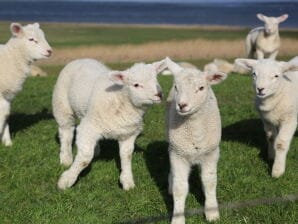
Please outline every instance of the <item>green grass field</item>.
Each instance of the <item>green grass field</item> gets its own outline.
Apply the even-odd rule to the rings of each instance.
[[[0,223],[150,223],[150,217],[157,217],[158,223],[169,223],[169,216],[172,210],[172,199],[167,193],[167,177],[169,169],[167,146],[165,139],[164,104],[153,106],[146,115],[144,131],[137,140],[133,160],[133,169],[136,188],[128,192],[124,192],[119,186],[118,178],[120,166],[117,143],[113,141],[106,141],[101,143],[102,153],[81,175],[76,185],[72,188],[63,192],[56,188],[58,178],[65,168],[59,165],[59,145],[57,137],[57,126],[51,112],[51,98],[53,86],[62,67],[53,65],[43,67],[51,76],[42,78],[28,78],[22,91],[13,102],[11,115],[9,120],[13,139],[13,147],[7,148],[0,144]],[[221,146],[221,156],[218,169],[218,200],[221,205],[231,202],[247,201],[251,199],[280,197],[291,194],[298,194],[298,152],[298,136],[294,137],[287,159],[287,167],[285,175],[278,179],[273,179],[270,175],[271,166],[266,159],[266,143],[262,125],[253,105],[253,94],[250,77],[231,74],[226,81],[214,88],[219,104],[222,117],[223,131]],[[298,201],[283,203],[275,203],[271,205],[260,205],[235,209],[221,209],[221,219],[218,223],[232,224],[230,223],[298,223]],[[190,178],[190,192],[187,199],[186,208],[191,209],[202,207],[204,199],[202,193],[198,169],[194,169]],[[171,84],[171,77],[160,77],[160,82],[166,96]],[[200,214],[186,218],[188,223],[205,223],[204,216]],[[79,39],[69,37],[68,43],[62,43],[57,39],[56,46],[74,46]],[[112,68],[125,68],[128,64],[111,64]],[[147,41],[140,29],[138,41]],[[90,41],[97,39],[90,30]],[[169,36],[174,36],[174,31],[165,30]],[[197,59],[196,64],[201,65],[206,62]],[[111,28],[114,32],[121,33],[121,29]],[[120,43],[120,39],[110,42]]]

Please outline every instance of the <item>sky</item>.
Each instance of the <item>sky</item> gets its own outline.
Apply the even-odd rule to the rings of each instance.
[[[110,1],[113,2],[118,1],[127,2],[199,2],[197,3],[202,2],[282,2],[286,1],[291,2],[298,2],[298,0],[28,0],[31,1],[79,1],[83,2],[86,1],[101,2],[105,1],[106,2]],[[12,1],[29,1],[27,0],[9,0]],[[0,4],[2,0],[0,0]],[[8,0],[3,0],[6,1]]]

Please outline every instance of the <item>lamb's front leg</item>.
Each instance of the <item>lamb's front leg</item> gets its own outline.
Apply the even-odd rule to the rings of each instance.
[[[119,150],[120,154],[121,166],[120,183],[121,183],[124,190],[128,190],[134,188],[135,186],[133,177],[131,159],[132,161],[132,155],[134,148],[135,138],[136,140],[137,135],[133,136],[131,136],[131,137],[125,140],[119,140]]]
[[[189,190],[188,179],[191,167],[189,163],[185,160],[174,153],[170,151],[171,176],[172,180],[169,184],[172,184],[172,190],[174,206],[173,215],[171,222],[171,224],[184,224],[185,222],[185,214],[184,216],[185,204],[186,198]]]
[[[204,207],[206,219],[209,221],[213,221],[219,219],[219,213],[217,200],[216,196],[217,176],[217,165],[219,157],[219,148],[217,148],[217,149],[211,152],[207,155],[203,157],[201,164],[201,176],[205,198],[205,209]]]
[[[270,54],[269,58],[275,60],[277,56],[278,52],[278,50],[274,51],[274,52]]]
[[[100,136],[91,125],[86,125],[82,126],[80,125],[77,129],[77,138],[76,142],[78,150],[77,154],[74,161],[68,170],[65,171],[61,176],[58,182],[58,188],[62,190],[69,188],[74,184],[82,170],[87,167],[90,163],[94,155],[94,151],[97,141],[100,137]]]
[[[9,115],[10,109],[10,102],[9,102],[3,98],[1,99],[0,100],[0,131],[1,139],[2,143],[6,146],[11,146],[12,144],[10,135],[9,130],[9,126],[7,122],[7,119]]]
[[[256,52],[257,58],[258,60],[263,59],[264,59],[264,54],[261,50],[257,49]]]
[[[275,127],[271,124],[265,121],[263,121],[264,127],[264,132],[265,130],[268,146],[268,159],[270,160],[274,160],[275,155],[274,146],[274,141],[276,137],[277,133],[276,127]]]
[[[286,158],[292,138],[296,130],[297,124],[297,119],[296,117],[290,120],[289,120],[284,123],[282,123],[277,136],[274,143],[275,154],[275,158],[272,169],[272,177],[276,177],[277,178],[283,175],[285,171],[286,165]]]

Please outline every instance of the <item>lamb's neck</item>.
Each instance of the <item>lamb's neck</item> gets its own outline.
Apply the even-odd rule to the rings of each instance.
[[[30,65],[31,65],[33,61],[26,55],[26,52],[22,43],[13,38],[12,38],[7,42],[6,47],[7,57],[10,62],[12,62],[14,66],[18,71],[15,75],[26,77],[28,73],[30,70]]]

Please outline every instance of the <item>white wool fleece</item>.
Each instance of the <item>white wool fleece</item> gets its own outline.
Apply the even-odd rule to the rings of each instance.
[[[58,182],[59,189],[65,189],[72,186],[80,173],[92,160],[97,141],[104,138],[118,140],[120,149],[121,169],[120,182],[125,190],[129,190],[135,186],[131,168],[131,159],[135,140],[142,130],[144,114],[148,107],[155,103],[161,102],[162,95],[160,86],[157,80],[157,74],[165,68],[165,62],[161,61],[150,64],[139,63],[124,71],[112,71],[100,62],[92,59],[79,59],[70,63],[61,71],[54,90],[53,97],[53,110],[54,116],[59,126],[59,136],[61,144],[60,155],[60,163],[67,166],[72,165],[69,169],[62,174]],[[72,142],[75,125],[75,117],[82,119],[77,129],[76,143],[78,148],[78,152],[74,161],[72,155]]]
[[[10,139],[9,128],[7,121],[10,111],[10,103],[18,92],[21,91],[23,84],[30,70],[31,63],[36,60],[50,57],[52,52],[51,48],[46,40],[43,32],[40,28],[38,23],[31,24],[23,26],[17,23],[12,23],[10,28],[11,30],[12,36],[6,44],[0,46],[0,90],[1,94],[0,99],[0,132],[2,139],[2,143],[7,146],[12,144]]]
[[[169,150],[171,169],[169,176],[169,192],[173,195],[174,207],[172,223],[185,223],[184,210],[186,197],[188,193],[188,178],[192,165],[201,165],[201,177],[206,200],[205,203],[205,214],[208,221],[212,221],[219,218],[218,206],[216,197],[217,171],[217,164],[219,157],[219,145],[221,137],[221,120],[216,98],[212,90],[210,85],[217,84],[226,79],[226,74],[219,72],[202,72],[196,69],[185,69],[172,61],[168,57],[167,62],[169,70],[174,74],[174,84],[168,99],[167,113]]]

